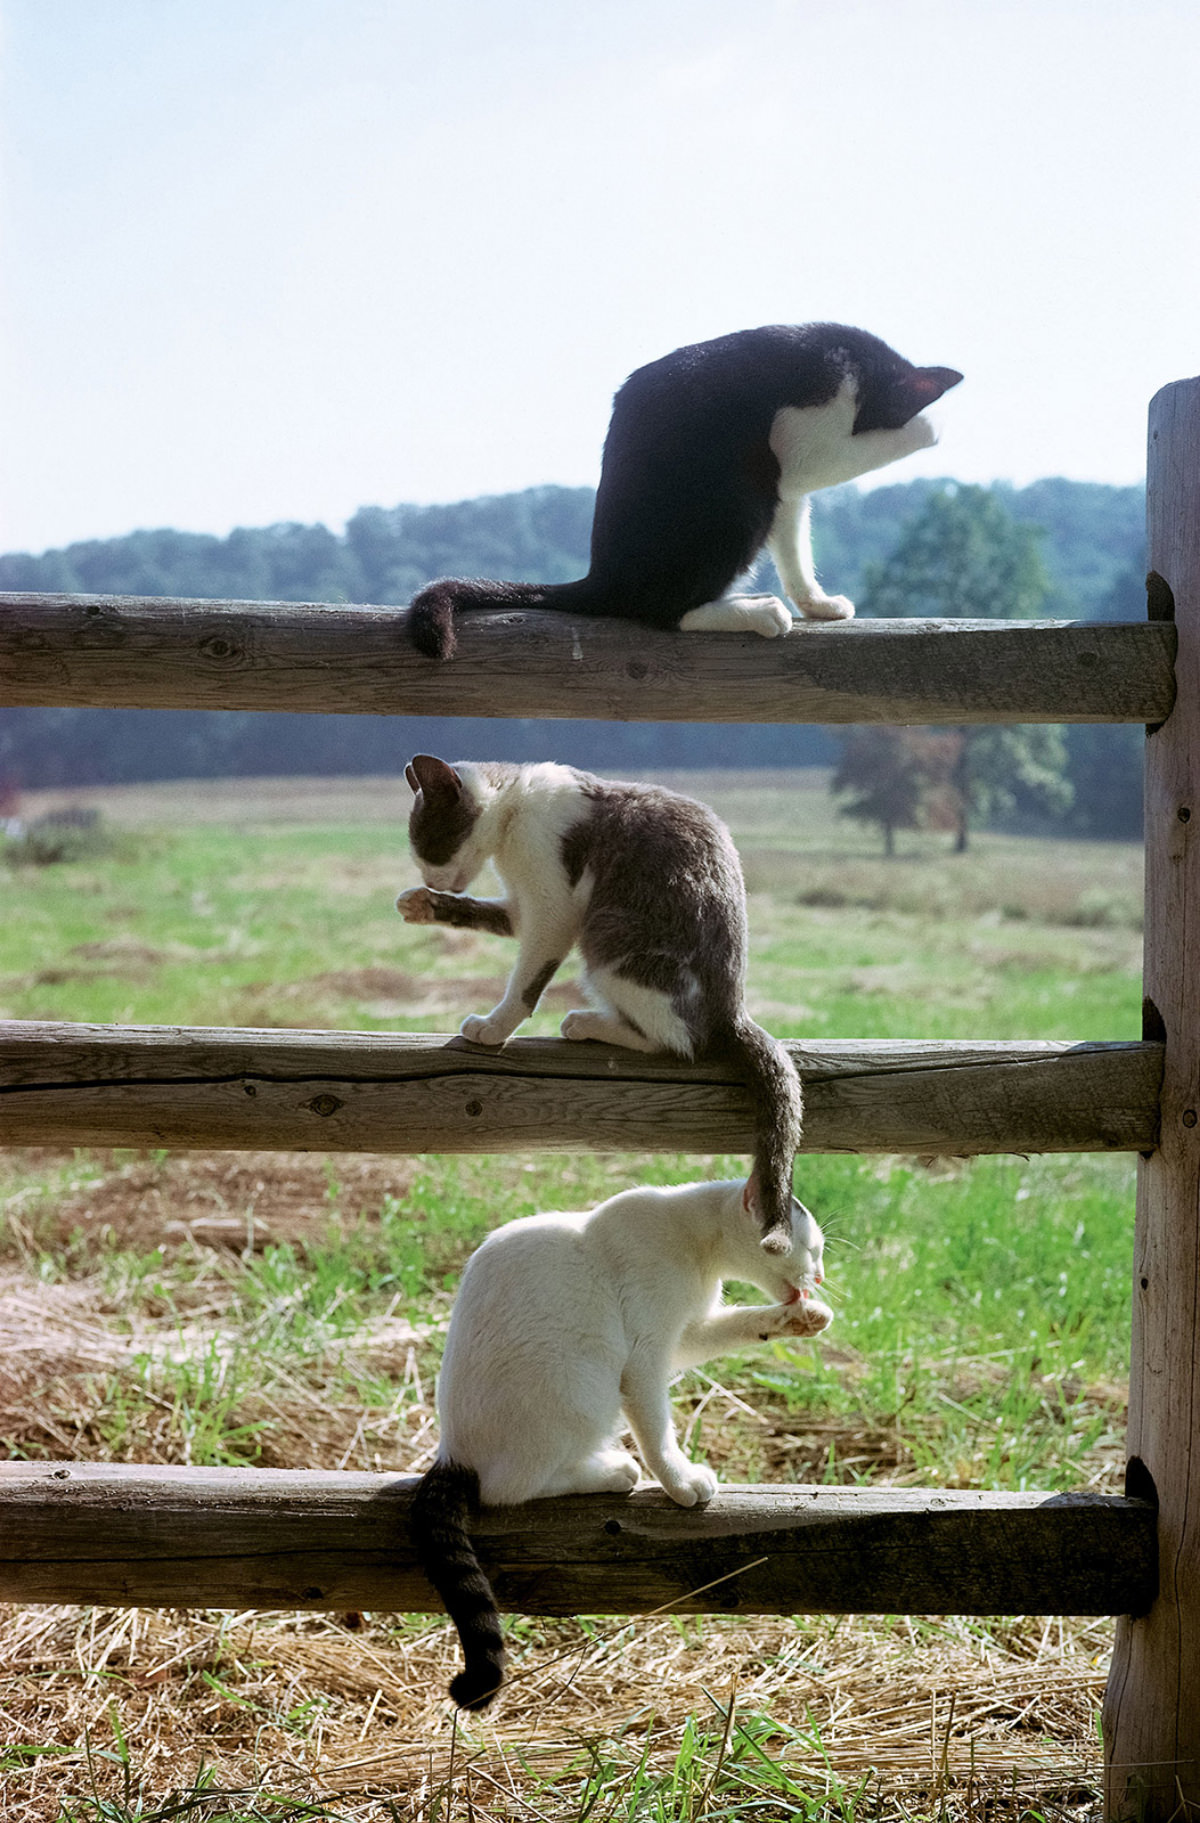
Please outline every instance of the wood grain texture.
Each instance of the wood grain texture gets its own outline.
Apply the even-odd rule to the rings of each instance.
[[[483,1512],[471,1529],[503,1609],[538,1614],[633,1614],[671,1602],[681,1612],[793,1613],[802,1612],[1113,1613],[1143,1607],[1155,1584],[1154,1509],[1140,1502],[1092,1494],[990,1493],[782,1486],[728,1487],[705,1509],[680,1509],[656,1488],[625,1496],[578,1496]],[[441,1607],[412,1558],[405,1516],[415,1477],[346,1473],[11,1463],[0,1464],[0,1600],[421,1611]]]
[[[732,1069],[563,1040],[515,1039],[496,1051],[441,1036],[0,1022],[0,1143],[159,1146],[402,1153],[543,1150],[741,1152],[751,1150],[753,1119],[749,1097]],[[1161,1048],[1153,1043],[885,1043],[790,1044],[807,1096],[803,1151],[965,1154],[1145,1150],[1157,1143]]]
[[[1146,743],[1146,1027],[1166,1034],[1160,1146],[1140,1164],[1135,1243],[1129,1437],[1130,1486],[1155,1488],[1160,1505],[1162,1591],[1148,1616],[1120,1626],[1105,1706],[1109,1814],[1164,1819],[1200,1803],[1200,379],[1167,386],[1151,404],[1148,479],[1149,563],[1173,598],[1179,645],[1180,696],[1173,715]],[[1169,596],[1156,584],[1150,602],[1169,608]]]
[[[798,624],[786,638],[766,640],[754,634],[666,634],[625,622],[538,612],[463,615],[456,657],[445,665],[419,655],[406,640],[403,609],[361,606],[0,593],[0,704],[126,707],[724,722],[920,723],[1161,721],[1174,703],[1174,630],[1169,624],[896,620]]]

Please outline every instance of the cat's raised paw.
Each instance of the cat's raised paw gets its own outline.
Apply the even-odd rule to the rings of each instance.
[[[792,1302],[780,1307],[780,1319],[776,1333],[784,1335],[810,1337],[822,1333],[833,1322],[833,1311],[819,1299],[805,1299]]]
[[[855,604],[846,596],[818,597],[818,598],[798,603],[800,611],[805,618],[824,621],[834,621],[845,620],[855,617]]]
[[[460,1035],[469,1042],[490,1046],[498,1046],[505,1042],[511,1032],[503,1022],[495,1020],[492,1016],[470,1015],[465,1018],[460,1027]]]
[[[395,903],[397,911],[406,922],[417,924],[428,924],[436,921],[433,896],[429,888],[422,886],[406,890],[398,895]]]

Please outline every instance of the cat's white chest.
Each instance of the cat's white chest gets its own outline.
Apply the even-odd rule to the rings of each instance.
[[[847,377],[835,398],[819,406],[781,408],[775,415],[769,435],[770,446],[780,465],[779,493],[782,500],[790,500],[822,488],[843,483],[932,444],[936,439],[932,424],[921,414],[897,430],[874,430],[855,436],[852,431],[858,406],[854,382]]]
[[[835,398],[819,406],[781,408],[775,415],[769,436],[770,446],[780,465],[780,493],[784,498],[807,493],[841,480],[851,450],[856,401],[853,384],[847,379]]]

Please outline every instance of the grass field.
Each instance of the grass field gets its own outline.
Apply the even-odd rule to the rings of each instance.
[[[1098,1702],[1111,1630],[1107,1622],[915,1620],[512,1622],[516,1677],[493,1720],[455,1728],[443,1692],[456,1644],[439,1620],[373,1614],[351,1630],[337,1617],[9,1609],[0,1663],[1,1769],[5,1818],[493,1817],[616,1818],[1086,1814],[1095,1801]],[[11,1456],[404,1469],[425,1465],[433,1447],[432,1385],[460,1263],[489,1227],[536,1208],[582,1206],[626,1184],[732,1173],[741,1161],[689,1157],[425,1159],[217,1153],[145,1154],[0,1152],[0,1448]],[[689,1374],[676,1389],[680,1426],[725,1478],[1019,1487],[1120,1486],[1134,1170],[1126,1158],[975,1160],[801,1159],[796,1184],[829,1231],[835,1327],[819,1344],[768,1348]],[[136,787],[96,794],[105,840],[67,866],[0,866],[0,1012],[13,1018],[447,1031],[491,1001],[512,954],[501,938],[404,926],[391,902],[415,878],[402,833],[407,795],[391,780]],[[742,851],[752,903],[751,1009],[780,1036],[1100,1039],[1139,1036],[1141,857],[1136,847],[982,835],[964,858],[924,835],[889,863],[864,831],[832,816],[822,774],[679,778],[727,816]],[[557,983],[532,1030],[553,1031],[572,992]]]

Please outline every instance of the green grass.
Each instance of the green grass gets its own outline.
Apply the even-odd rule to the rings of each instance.
[[[984,1473],[1006,1485],[1061,1484],[1090,1456],[1102,1418],[1075,1412],[1074,1387],[1121,1379],[1127,1342],[1131,1163],[1125,1159],[1045,1158],[977,1161],[949,1177],[896,1161],[802,1158],[797,1187],[831,1232],[831,1281],[839,1316],[829,1344],[750,1368],[757,1387],[783,1407],[900,1432],[905,1470],[949,1481]],[[370,1025],[385,1029],[451,1029],[506,969],[513,949],[499,938],[405,926],[390,901],[414,875],[396,828],[268,823],[127,830],[106,863],[0,870],[0,999],[10,1016],[140,1022]],[[878,857],[817,791],[746,790],[713,780],[709,791],[751,858],[751,1004],[781,1036],[1119,1039],[1138,1035],[1138,935],[1126,924],[1081,920],[1078,906],[1134,894],[1140,859],[1129,847],[982,835],[973,854],[953,858],[930,836],[896,862]],[[336,1158],[327,1167],[325,1227],[212,1267],[226,1340],[221,1355],[186,1365],[142,1360],[104,1421],[114,1451],[135,1424],[137,1399],[173,1399],[189,1460],[253,1459],[259,1426],[237,1417],[255,1363],[305,1361],[385,1310],[414,1317],[443,1307],[464,1257],[491,1226],[541,1207],[587,1205],[623,1184],[738,1171],[740,1160],[540,1158],[425,1160],[399,1197],[386,1195],[365,1217],[340,1196]],[[22,1174],[12,1158],[9,1203],[46,1279],[98,1270],[122,1311],[180,1315],[195,1302],[178,1252],[129,1254],[118,1233],[75,1232],[38,1245],[38,1210],[51,1222],[73,1175],[61,1158]],[[1003,880],[1008,914],[973,909]],[[833,1450],[821,1473],[854,1476]],[[542,1013],[533,1029],[554,1030],[562,1006]],[[100,1167],[80,1159],[74,1182]]]
[[[5,1401],[0,1447],[10,1454],[223,1464],[405,1466],[429,1442],[431,1394],[446,1316],[462,1261],[491,1227],[537,1209],[587,1206],[624,1185],[740,1172],[741,1159],[513,1155],[374,1162],[332,1158],[306,1176],[295,1158],[217,1164],[201,1180],[185,1156],[0,1152],[0,1262],[105,1345]],[[676,1391],[680,1424],[726,1478],[1039,1488],[1118,1487],[1128,1350],[1134,1166],[1127,1157],[1049,1157],[961,1162],[802,1156],[796,1188],[826,1226],[834,1328],[816,1344],[768,1346],[687,1376]],[[415,877],[399,830],[386,825],[232,821],[128,828],[109,852],[54,866],[0,867],[0,1010],[15,1018],[449,1031],[488,1000],[513,957],[503,939],[404,926],[391,902]],[[924,835],[890,863],[815,790],[748,789],[718,779],[694,786],[728,817],[747,861],[752,935],[750,1005],[773,1031],[796,1038],[1123,1039],[1140,1033],[1140,853],[1131,847],[984,835],[964,858]],[[650,1716],[583,1739],[571,1765],[524,1778],[532,1814],[614,1818],[880,1815],[867,1770],[854,1779],[823,1764],[824,1725],[739,1705],[733,1721],[714,1694],[708,1710],[661,1726]],[[116,1681],[117,1723],[63,1797],[60,1819],[368,1815],[289,1797],[291,1782],[256,1777],[253,1795],[220,1797],[230,1781],[206,1773],[167,1810],[161,1782],[136,1774],[137,1687]],[[188,1674],[188,1701],[214,1705],[229,1739],[292,1738],[314,1726],[320,1685],[256,1695],[249,1659],[217,1659]],[[52,1747],[49,1721],[10,1751],[4,1777],[23,1787]],[[514,1622],[513,1645],[535,1666],[558,1637],[553,1623]],[[429,1622],[395,1619],[373,1637],[380,1652],[434,1636]],[[427,1815],[463,1814],[463,1786],[433,1782]],[[837,1649],[813,1621],[795,1633],[806,1666]],[[218,1244],[187,1228],[198,1211],[232,1222],[236,1238]],[[1008,1649],[974,1621],[961,1636],[983,1655]],[[528,1029],[553,1032],[569,997],[565,989]]]

